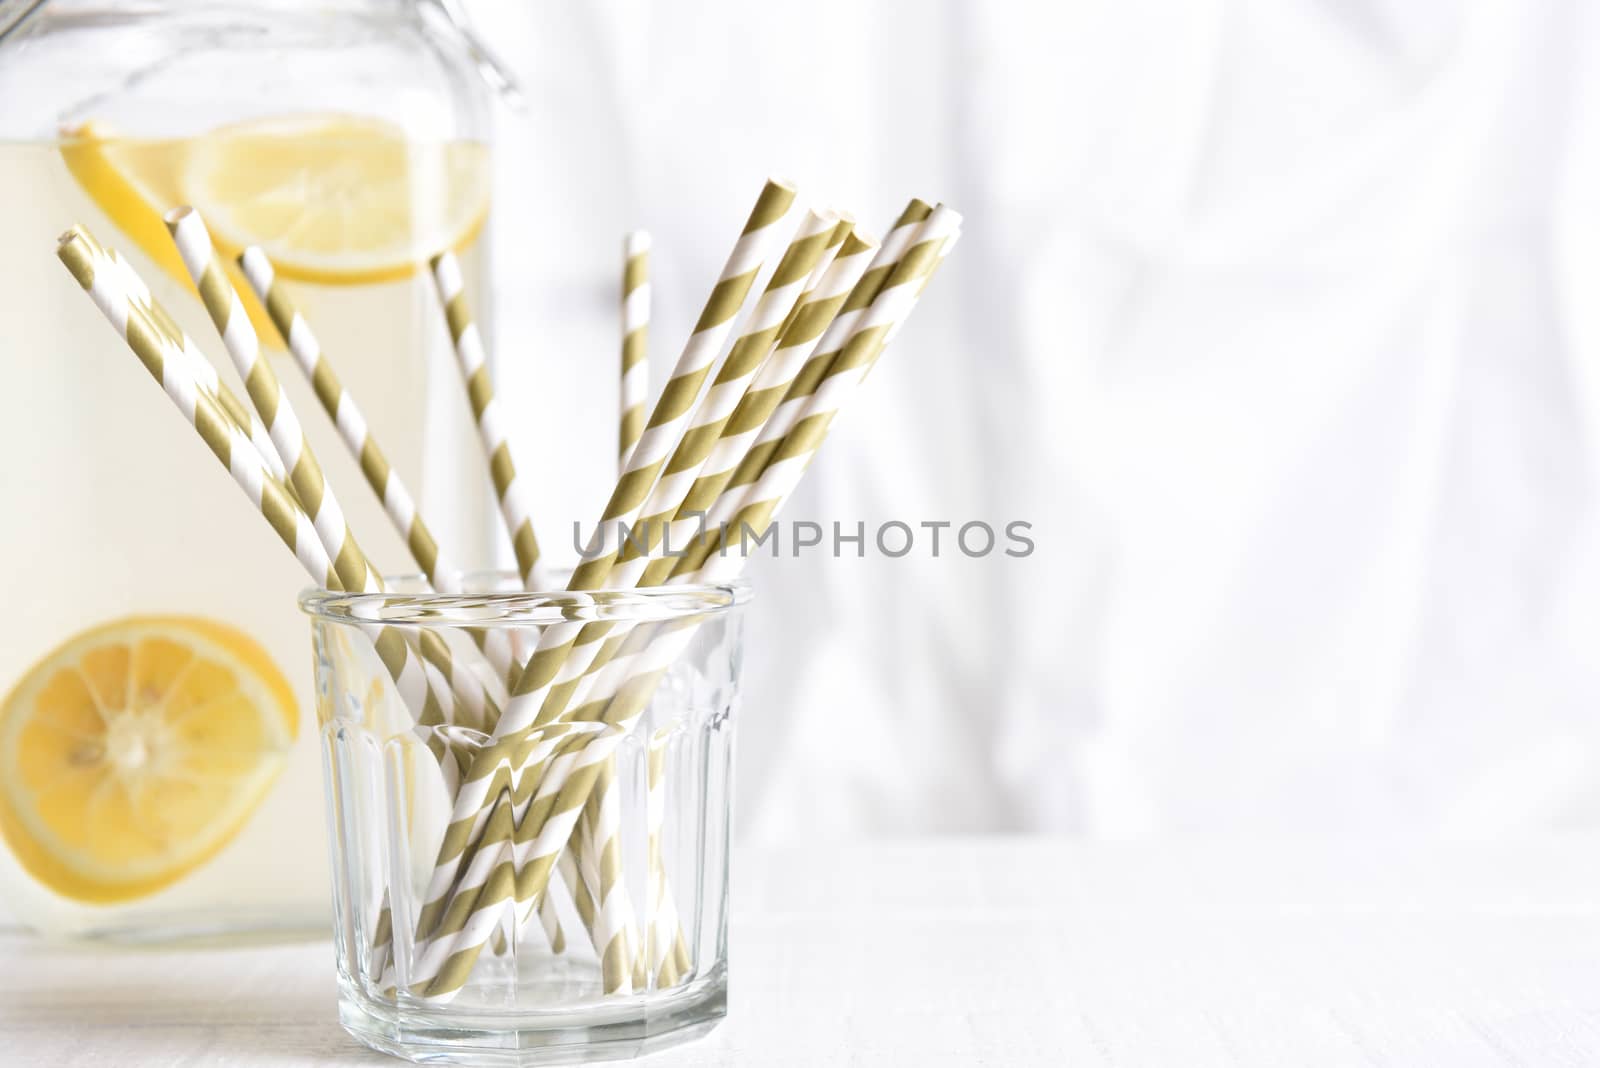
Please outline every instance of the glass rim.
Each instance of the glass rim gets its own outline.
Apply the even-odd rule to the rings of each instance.
[[[388,592],[346,592],[313,587],[303,590],[297,598],[300,610],[315,620],[352,626],[479,627],[546,626],[566,622],[660,622],[718,615],[746,604],[752,597],[750,582],[740,577],[724,582],[576,592],[563,590],[529,591],[518,588],[519,576],[515,571],[477,571],[462,573],[462,584],[471,592],[444,594],[418,590],[428,584],[420,572],[384,577]]]

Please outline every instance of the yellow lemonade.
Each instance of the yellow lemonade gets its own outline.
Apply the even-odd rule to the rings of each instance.
[[[294,602],[307,577],[53,255],[58,234],[77,222],[124,255],[242,397],[244,393],[170,243],[159,212],[185,202],[199,209],[226,259],[248,244],[261,245],[393,464],[411,486],[442,545],[463,565],[490,561],[489,488],[425,259],[442,248],[456,248],[480,321],[487,321],[483,227],[489,204],[488,152],[479,143],[416,143],[383,122],[339,116],[294,115],[230,126],[181,141],[133,141],[90,123],[51,143],[0,143],[0,589],[0,916],[58,932],[151,937],[255,927],[325,930],[328,893],[323,803],[308,627]],[[364,550],[386,571],[413,570],[402,542],[243,282],[237,285]]]

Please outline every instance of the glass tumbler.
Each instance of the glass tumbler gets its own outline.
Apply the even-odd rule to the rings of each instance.
[[[715,1026],[726,1006],[729,813],[735,712],[739,691],[744,584],[549,594],[519,592],[512,576],[473,576],[463,595],[416,594],[417,582],[396,579],[389,594],[305,593],[300,601],[312,624],[334,890],[334,928],[341,1023],[360,1042],[402,1058],[438,1063],[529,1064],[628,1056],[684,1041]],[[398,668],[400,647],[414,650],[444,702],[416,698],[425,687]]]

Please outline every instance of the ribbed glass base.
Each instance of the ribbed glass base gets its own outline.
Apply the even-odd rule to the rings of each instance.
[[[628,1058],[682,1044],[706,1033],[726,1015],[726,970],[720,967],[710,974],[668,990],[633,996],[598,1000],[591,1004],[548,1011],[464,1011],[447,1005],[435,1007],[411,1001],[403,1003],[374,999],[354,985],[340,983],[340,1022],[351,1035],[373,1049],[417,1063],[436,1064],[508,1066],[563,1064]]]

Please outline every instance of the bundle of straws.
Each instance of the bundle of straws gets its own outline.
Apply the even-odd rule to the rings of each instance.
[[[743,567],[744,533],[764,533],[817,453],[839,409],[872,368],[959,237],[959,214],[913,199],[880,242],[835,210],[798,211],[791,185],[767,181],[674,367],[647,413],[648,238],[630,235],[624,269],[619,475],[586,555],[565,587],[574,598],[603,589],[728,581]],[[614,750],[640,721],[660,680],[693,639],[692,621],[638,625],[574,621],[551,624],[521,650],[505,632],[365,626],[384,668],[445,776],[453,806],[415,923],[406,992],[418,998],[448,1000],[463,987],[482,951],[501,937],[507,916],[519,931],[537,920],[557,954],[566,942],[547,890],[553,878],[565,884],[594,944],[607,994],[678,983],[691,966],[651,837],[655,908],[642,935],[621,885]],[[249,398],[242,402],[128,264],[79,225],[62,236],[57,255],[317,585],[333,590],[383,592],[385,583],[361,549],[196,212],[180,207],[165,218],[173,239]],[[401,475],[390,466],[353,399],[258,248],[247,248],[238,264],[434,592],[460,593],[461,575],[435,541]],[[546,590],[532,520],[456,259],[446,251],[429,262],[523,585]],[[393,917],[385,902],[368,963],[368,977],[383,983],[393,974]],[[463,752],[433,728],[451,723],[481,731],[491,741]],[[659,808],[660,743],[651,739],[647,790]],[[739,318],[772,254],[778,256],[748,314]]]

